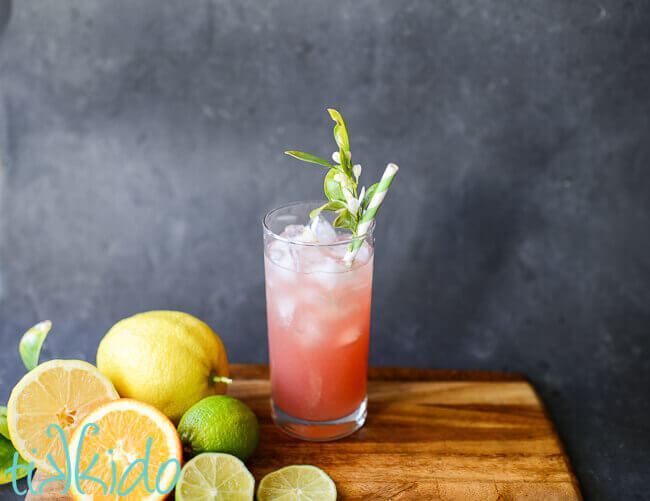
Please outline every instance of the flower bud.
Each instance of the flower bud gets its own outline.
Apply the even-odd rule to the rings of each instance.
[[[356,215],[360,205],[359,201],[356,198],[352,197],[348,200],[346,200],[348,209],[351,213]]]

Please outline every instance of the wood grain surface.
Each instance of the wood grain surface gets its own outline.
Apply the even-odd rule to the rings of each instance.
[[[248,466],[258,482],[267,472],[292,464],[312,464],[325,470],[336,483],[340,499],[362,500],[384,499],[407,500],[582,500],[578,485],[553,424],[533,388],[522,377],[511,374],[395,368],[374,368],[369,371],[369,410],[366,426],[351,437],[331,443],[310,443],[291,438],[275,427],[270,416],[268,370],[265,366],[232,365],[234,382],[228,393],[249,403],[258,416],[261,427],[261,443]],[[26,497],[33,501],[63,499],[50,482],[50,495]]]

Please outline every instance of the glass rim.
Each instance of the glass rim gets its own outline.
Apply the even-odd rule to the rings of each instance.
[[[330,243],[308,242],[298,242],[281,236],[270,229],[268,222],[269,218],[275,213],[281,210],[300,205],[309,204],[324,205],[328,200],[305,200],[286,203],[268,211],[262,221],[263,227],[266,233],[267,232],[274,238],[281,241],[294,245],[312,247],[331,247],[350,244],[359,241],[363,241],[372,235],[375,226],[375,222],[374,218],[371,222],[367,232],[362,235],[352,236],[349,238],[335,242]]]

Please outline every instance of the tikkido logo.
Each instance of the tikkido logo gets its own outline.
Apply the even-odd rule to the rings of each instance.
[[[110,463],[112,475],[110,487],[100,479],[90,475],[90,470],[99,462],[99,454],[95,453],[92,458],[90,464],[84,471],[80,472],[78,467],[84,440],[88,433],[95,436],[99,431],[99,426],[94,423],[87,423],[82,428],[80,440],[73,467],[65,434],[62,428],[55,424],[48,426],[47,433],[53,439],[57,432],[62,442],[67,466],[66,471],[73,474],[65,474],[58,466],[49,452],[46,459],[59,474],[43,480],[39,485],[38,492],[34,490],[31,481],[31,477],[34,470],[34,463],[30,462],[28,466],[19,463],[20,459],[18,452],[14,454],[12,467],[4,471],[5,475],[11,475],[13,488],[17,495],[25,495],[28,491],[34,495],[42,495],[44,486],[54,481],[66,481],[61,494],[66,494],[70,489],[73,481],[77,491],[82,494],[86,494],[82,488],[81,482],[93,482],[101,486],[104,495],[112,495],[125,496],[132,492],[140,483],[144,481],[145,490],[150,493],[156,492],[161,495],[166,495],[172,490],[180,477],[181,465],[177,459],[172,458],[164,462],[157,473],[154,486],[150,486],[149,473],[149,462],[153,439],[149,437],[146,443],[146,451],[144,459],[136,459],[130,463],[118,480],[116,462],[111,459]],[[160,483],[167,467],[175,467],[175,474],[173,480],[167,488],[161,489]],[[17,484],[17,478],[22,469],[26,470],[28,489],[20,490]],[[130,486],[123,485],[135,467],[140,465],[144,468]],[[114,450],[108,449],[107,454],[112,455]]]

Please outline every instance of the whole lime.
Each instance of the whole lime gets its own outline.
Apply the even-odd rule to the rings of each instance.
[[[207,452],[220,452],[233,455],[245,461],[252,455],[258,445],[260,433],[257,417],[249,407],[239,400],[225,395],[208,396],[190,407],[180,420],[178,431],[185,451],[190,454],[197,454]]]

